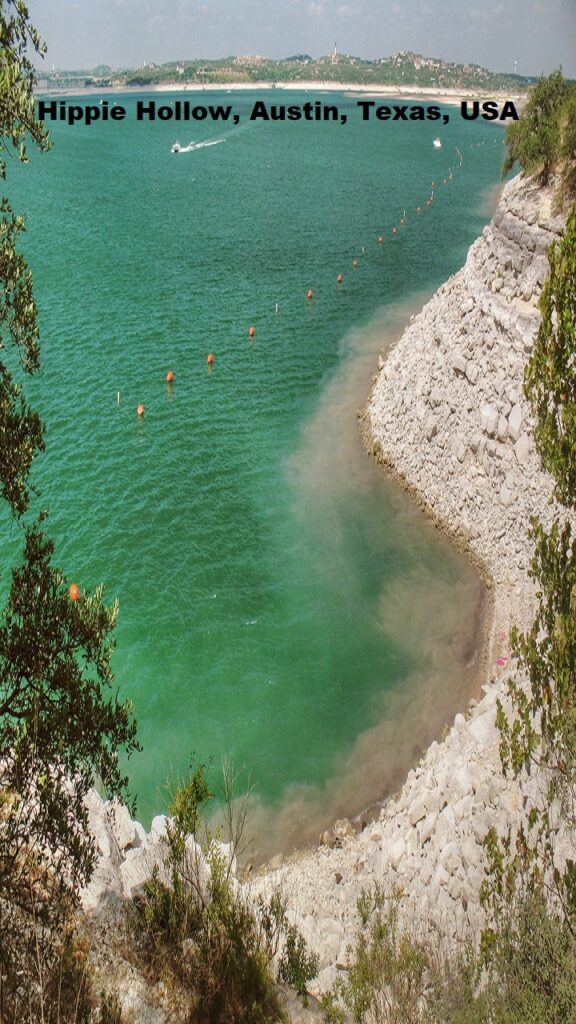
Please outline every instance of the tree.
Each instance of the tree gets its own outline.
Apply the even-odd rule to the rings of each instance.
[[[540,303],[542,317],[535,345],[525,372],[525,391],[537,420],[535,431],[535,438],[544,466],[555,478],[557,496],[564,504],[576,505],[576,204],[569,217],[562,240],[549,249],[550,272],[542,292]]]
[[[36,31],[28,24],[28,13],[22,1],[8,0],[7,10],[0,1],[0,177],[5,181],[8,156],[16,149],[21,160],[27,160],[25,144],[28,134],[41,149],[48,149],[48,139],[41,123],[35,120],[33,90],[34,72],[26,51],[30,45],[38,53],[44,52]],[[24,219],[14,213],[7,198],[3,197],[0,204],[0,276],[3,286],[0,302],[0,328],[3,336],[7,333],[17,352],[20,365],[27,374],[35,373],[39,365],[37,311],[33,295],[31,275],[24,259],[16,250],[18,237],[24,229]],[[0,365],[0,478],[2,493],[16,515],[21,515],[28,508],[29,496],[26,481],[35,454],[44,448],[42,423],[37,413],[30,409],[4,360]]]
[[[25,223],[4,197],[0,205],[0,350],[7,355],[0,360],[0,486],[25,545],[18,565],[13,570],[8,601],[0,617],[0,935],[0,979],[10,978],[19,939],[25,933],[35,938],[37,924],[60,922],[63,903],[74,902],[79,886],[87,880],[94,866],[95,848],[87,828],[86,793],[97,778],[110,795],[125,795],[127,780],[120,771],[118,756],[121,747],[129,754],[138,747],[131,707],[114,693],[110,659],[113,646],[111,635],[117,613],[117,604],[107,607],[102,600],[102,588],[71,601],[64,575],[52,565],[53,543],[43,532],[44,512],[31,520],[29,511],[32,489],[28,479],[34,456],[45,447],[40,415],[26,403],[21,381],[39,369],[39,335],[31,274],[16,245]],[[0,0],[0,177],[5,181],[8,159],[16,152],[20,160],[27,160],[26,141],[29,137],[43,151],[50,145],[43,124],[36,119],[33,94],[34,72],[28,53],[43,54],[43,47],[22,0]]]
[[[507,174],[518,161],[523,173],[529,176],[538,175],[539,184],[546,185],[559,158],[561,146],[561,109],[567,93],[567,84],[563,78],[561,68],[549,76],[540,78],[529,98],[520,120],[510,125],[506,133],[506,143],[508,151],[502,170],[503,175]]]

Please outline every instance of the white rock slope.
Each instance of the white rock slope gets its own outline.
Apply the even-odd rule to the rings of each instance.
[[[288,894],[294,918],[321,957],[322,969],[316,987],[320,991],[331,983],[355,931],[355,902],[361,888],[379,880],[387,889],[399,884],[405,893],[403,912],[445,940],[477,933],[482,923],[478,893],[484,876],[482,841],[491,824],[501,832],[518,825],[526,803],[537,795],[538,781],[518,783],[502,778],[494,717],[496,697],[503,695],[509,662],[508,635],[513,622],[525,629],[534,617],[534,592],[527,575],[531,549],[527,532],[532,514],[549,523],[555,513],[550,476],[543,472],[532,439],[533,423],[523,393],[523,372],[539,323],[538,299],[548,270],[547,249],[563,230],[564,218],[553,213],[551,194],[517,177],[505,187],[493,220],[470,249],[465,266],[443,285],[409,326],[388,357],[379,361],[380,370],[362,422],[368,450],[404,485],[442,528],[470,553],[494,594],[483,699],[457,718],[443,743],[433,743],[396,798],[388,802],[377,821],[357,836],[341,835],[337,849],[322,846],[253,881],[254,888],[267,890],[280,883]]]

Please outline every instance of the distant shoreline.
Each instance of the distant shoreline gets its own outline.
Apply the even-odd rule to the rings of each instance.
[[[63,97],[68,96],[115,95],[136,93],[233,92],[261,92],[265,91],[282,92],[341,92],[348,96],[363,95],[414,100],[458,106],[463,99],[481,99],[512,100],[521,106],[527,97],[525,93],[512,94],[501,91],[489,92],[485,90],[426,87],[415,85],[400,86],[390,85],[367,85],[351,83],[326,81],[304,81],[306,82],[197,83],[178,84],[174,83],[140,86],[111,86],[100,88],[93,86],[88,87],[50,90],[39,89],[35,91],[37,96]]]

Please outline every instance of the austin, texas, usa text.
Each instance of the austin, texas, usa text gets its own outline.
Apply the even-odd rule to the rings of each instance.
[[[232,105],[211,104],[199,105],[189,100],[177,100],[169,104],[148,100],[137,100],[129,113],[139,122],[200,122],[204,121],[223,122],[237,125],[242,120],[268,122],[332,122],[344,125],[352,116],[364,122],[435,121],[447,124],[451,114],[441,110],[440,106],[431,104],[424,105],[399,102],[379,103],[374,100],[358,100],[353,107],[342,111],[338,105],[325,103],[318,100],[288,105],[255,100],[250,110],[236,111]],[[125,106],[104,99],[97,103],[78,103],[65,100],[41,99],[38,103],[38,118],[43,121],[61,121],[70,126],[80,125],[87,126],[100,121],[118,123],[126,119],[128,112]],[[512,101],[497,102],[489,100],[482,102],[465,100],[459,105],[460,116],[466,120],[518,120],[519,116]]]

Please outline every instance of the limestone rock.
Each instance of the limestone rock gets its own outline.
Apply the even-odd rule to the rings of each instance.
[[[466,377],[469,382],[474,385],[477,383],[479,376],[479,369],[476,363],[470,360],[466,365],[465,371]]]
[[[110,823],[110,831],[120,850],[124,850],[134,844],[136,833],[135,826],[127,807],[120,801],[113,801],[107,805],[108,815]]]
[[[498,411],[494,405],[486,404],[481,409],[481,424],[484,431],[489,437],[493,437],[496,431],[499,417]]]
[[[530,442],[527,434],[525,431],[519,438],[514,446],[514,451],[519,464],[524,465],[528,460],[530,449]]]
[[[515,404],[512,409],[508,417],[508,432],[513,442],[517,441],[520,435],[522,427],[523,417],[521,407],[517,404]]]

